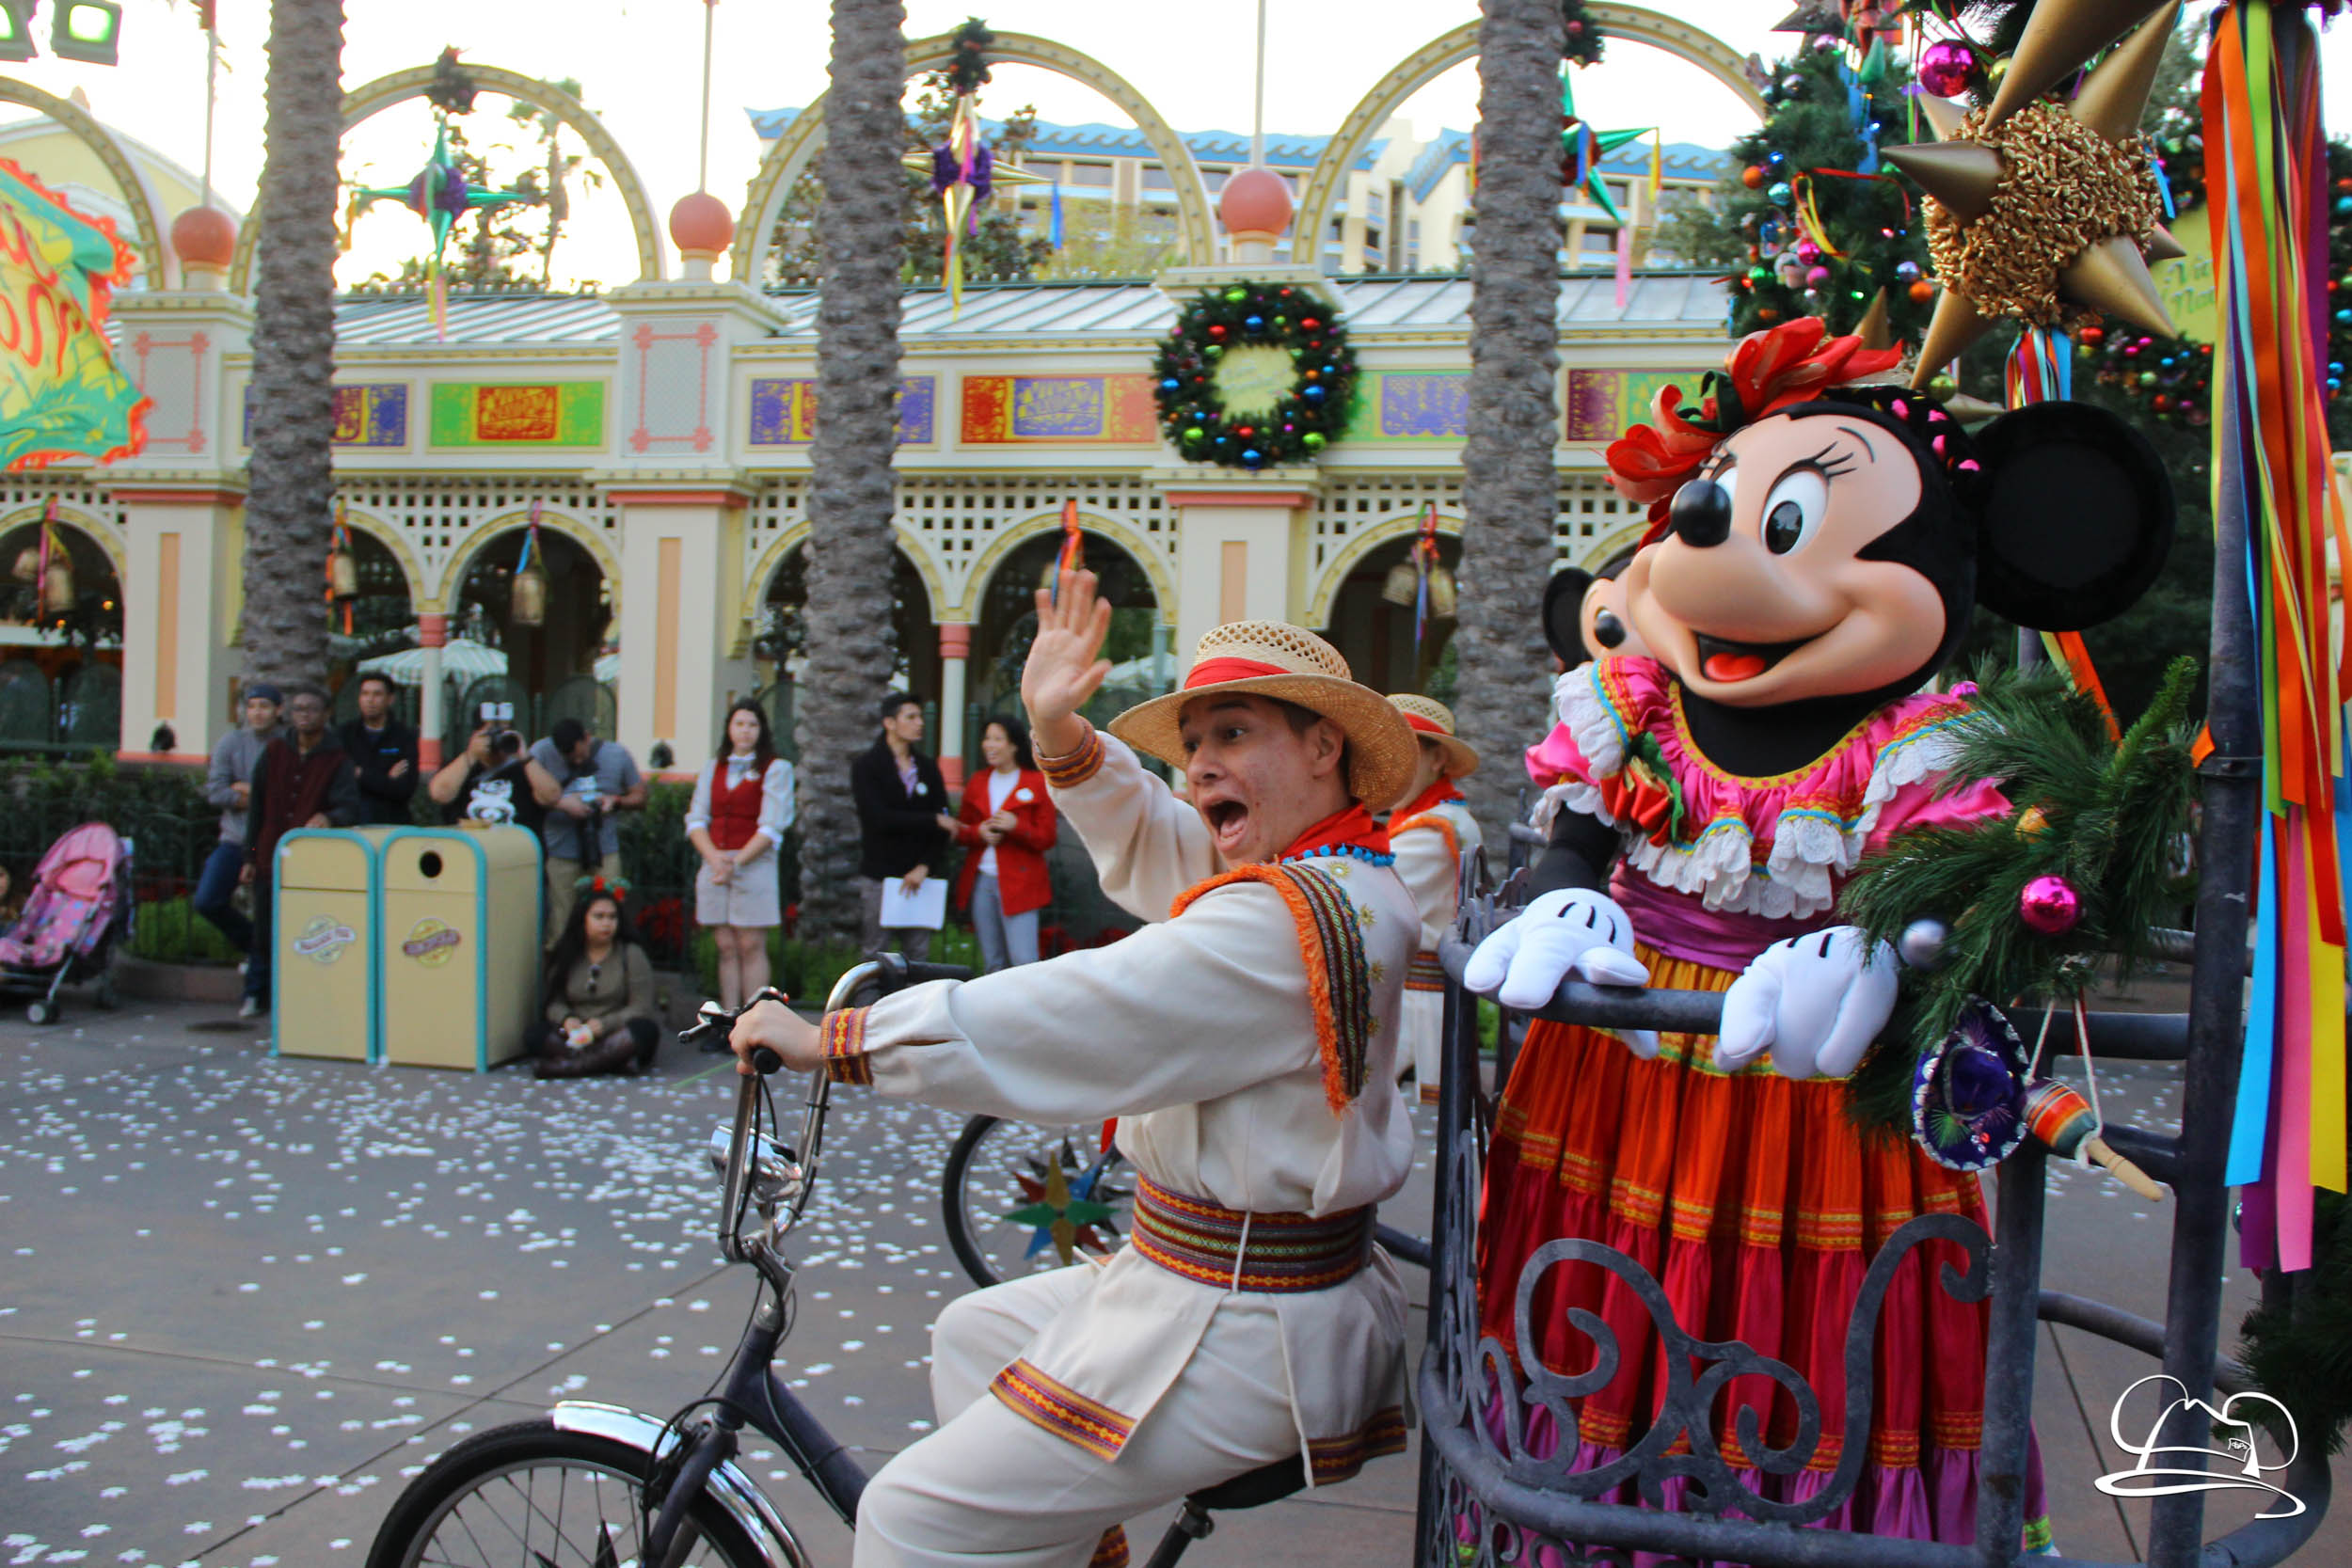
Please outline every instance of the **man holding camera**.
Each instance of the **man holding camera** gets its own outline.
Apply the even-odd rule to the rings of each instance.
[[[511,728],[511,704],[501,715],[499,705],[483,704],[482,719],[464,750],[433,775],[425,789],[446,823],[510,824],[541,835],[546,812],[532,793],[521,734]]]
[[[525,767],[532,795],[547,813],[543,825],[548,892],[546,939],[550,944],[568,920],[581,877],[601,872],[608,879],[620,879],[617,812],[644,806],[648,785],[629,752],[616,743],[598,739],[576,718],[559,720],[548,736],[532,746]]]

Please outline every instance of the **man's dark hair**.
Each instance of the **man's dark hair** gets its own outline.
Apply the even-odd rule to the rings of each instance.
[[[396,685],[390,676],[379,671],[364,673],[357,683],[358,689],[363,689],[371,683],[382,686],[388,698],[396,694]]]
[[[316,698],[323,704],[331,706],[332,697],[323,686],[307,680],[296,680],[281,683],[280,688],[285,703],[290,705],[294,698],[305,696]]]
[[[882,699],[878,708],[878,720],[887,721],[896,718],[902,709],[910,705],[921,706],[916,699],[905,690],[893,690]]]
[[[580,719],[568,716],[557,721],[551,728],[549,739],[557,752],[567,756],[587,736],[587,728]]]

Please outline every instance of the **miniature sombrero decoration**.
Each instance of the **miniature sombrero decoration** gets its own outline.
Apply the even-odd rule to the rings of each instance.
[[[1416,694],[1391,694],[1390,699],[1418,737],[1435,743],[1443,754],[1445,774],[1457,780],[1476,771],[1481,762],[1475,751],[1456,736],[1454,718],[1448,707],[1433,699]]]
[[[2024,1096],[2030,1063],[2021,1039],[1995,1007],[1980,999],[1970,1000],[1954,1030],[1922,1055],[1915,1069],[1912,1114],[1914,1136],[1930,1158],[1949,1168],[1971,1171],[1988,1168],[2014,1152],[2028,1132]]]
[[[1216,626],[1203,634],[1180,689],[1136,705],[1110,721],[1110,731],[1132,746],[1182,770],[1185,764],[1180,727],[1184,705],[1218,693],[1255,695],[1292,703],[1330,720],[1344,733],[1350,751],[1349,789],[1356,800],[1383,809],[1412,782],[1418,744],[1406,720],[1386,697],[1354,680],[1344,658],[1329,642],[1299,627],[1277,621],[1242,621]]]

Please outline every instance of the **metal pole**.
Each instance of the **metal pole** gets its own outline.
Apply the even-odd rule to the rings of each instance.
[[[2041,1246],[2043,1237],[2046,1153],[2030,1139],[1999,1167],[1992,1274],[1993,1291],[1985,1362],[1987,1370],[1976,1521],[1977,1544],[1987,1568],[2007,1568],[2018,1556],[2023,1536],[2040,1291]]]
[[[211,207],[213,195],[214,155],[214,129],[216,91],[218,43],[216,28],[208,24],[206,31],[207,69],[206,74],[203,167],[199,206]]]
[[[1257,12],[1256,71],[1251,148],[1251,167],[1263,166],[1263,112],[1265,79],[1267,14],[1266,0],[1259,0]]]
[[[707,163],[711,105],[711,86],[716,0],[705,0],[706,11],[702,78],[700,142],[698,157],[697,192],[707,190]]]

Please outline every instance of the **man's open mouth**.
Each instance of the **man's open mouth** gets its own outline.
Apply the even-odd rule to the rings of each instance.
[[[1729,685],[1762,675],[1792,652],[1814,641],[1809,637],[1775,643],[1746,643],[1693,632],[1702,673],[1709,680]]]
[[[1221,845],[1239,835],[1248,817],[1248,808],[1240,800],[1223,800],[1209,804],[1201,811],[1216,838]]]

